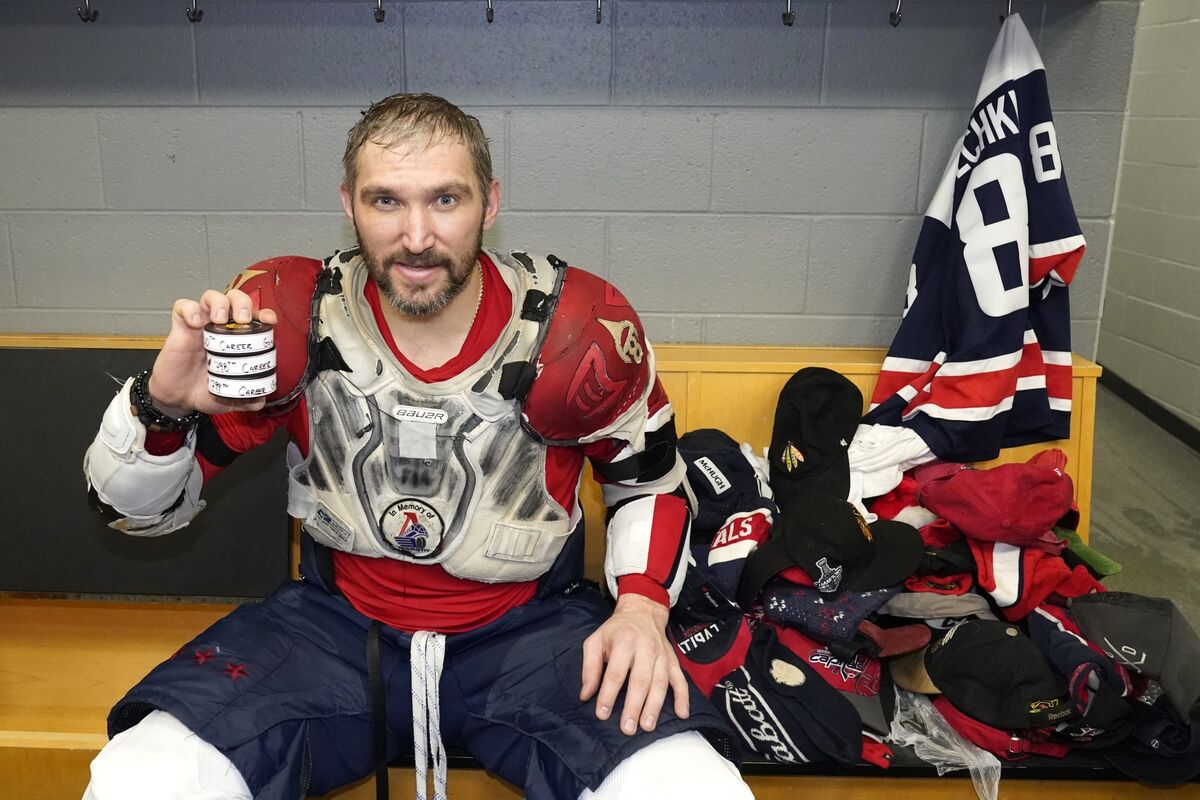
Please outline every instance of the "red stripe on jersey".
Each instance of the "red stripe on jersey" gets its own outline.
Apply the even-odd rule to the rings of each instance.
[[[929,401],[944,408],[970,408],[995,406],[1008,397],[1012,396],[1016,383],[1019,365],[1002,370],[958,376],[935,375]]]
[[[1055,271],[1064,283],[1070,283],[1081,261],[1085,248],[1081,246],[1075,250],[1059,254],[1029,259],[1029,279],[1031,285],[1035,285],[1045,278],[1051,271]]]
[[[1044,375],[1045,365],[1040,345],[1035,341],[1024,344],[1020,361],[1018,365],[1019,377],[1032,377]]]
[[[881,369],[872,396],[871,403],[881,403],[896,394],[904,387],[910,385],[918,389],[926,384],[939,365],[933,364],[923,372],[919,373]]]
[[[1073,383],[1073,371],[1071,366],[1044,363],[1047,393],[1050,397],[1067,400],[1072,399]]]

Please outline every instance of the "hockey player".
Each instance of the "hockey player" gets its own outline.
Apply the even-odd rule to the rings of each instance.
[[[247,268],[227,290],[175,302],[170,333],[151,370],[129,380],[110,405],[84,463],[91,493],[119,530],[149,537],[179,529],[203,508],[202,486],[232,460],[284,428],[288,434],[289,512],[303,524],[302,578],[222,619],[158,667],[119,702],[108,719],[111,740],[92,764],[91,800],[296,797],[324,794],[410,754],[417,766],[417,797],[425,797],[427,759],[434,765],[435,797],[445,797],[445,742],[460,747],[534,799],[750,797],[729,757],[732,751],[722,721],[683,675],[665,633],[667,613],[683,582],[689,521],[672,417],[637,316],[614,286],[554,258],[483,250],[480,242],[499,212],[500,192],[479,122],[439,97],[397,94],[370,107],[348,136],[342,199],[359,244],[322,262],[298,257],[274,258]],[[225,400],[209,394],[202,330],[206,323],[254,318],[276,326],[277,391],[265,400]],[[578,492],[585,457],[602,485],[609,514],[605,577],[616,607],[580,580],[583,530]]]

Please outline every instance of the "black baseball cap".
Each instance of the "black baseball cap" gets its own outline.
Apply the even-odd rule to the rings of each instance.
[[[844,500],[849,496],[850,474],[847,450],[861,420],[863,409],[863,396],[858,387],[843,375],[823,367],[808,367],[798,371],[786,382],[778,397],[771,442],[768,452],[770,483],[780,508],[784,509],[800,496],[814,493],[828,495]]]
[[[1052,727],[1075,718],[1077,712],[1067,693],[1067,682],[1050,665],[1034,643],[1014,625],[996,620],[975,619],[963,622],[951,629],[940,639],[929,646],[924,655],[924,667],[932,684],[957,708],[972,717],[997,728],[1011,730]]]
[[[773,527],[769,539],[748,557],[738,588],[738,601],[743,609],[748,608],[767,580],[779,572],[792,566],[799,566],[823,593],[843,590],[866,591],[899,584],[913,574],[924,553],[924,544],[916,529],[904,523],[884,519],[868,525],[853,504],[829,495],[807,494],[796,498]]]

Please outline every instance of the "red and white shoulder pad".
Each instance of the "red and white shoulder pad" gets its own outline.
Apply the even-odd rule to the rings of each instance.
[[[268,308],[276,312],[278,319],[274,332],[277,361],[277,390],[268,397],[268,403],[284,399],[303,382],[308,361],[308,343],[316,282],[323,265],[320,260],[296,256],[284,256],[267,259],[247,267],[226,287],[226,291],[239,289],[251,296],[256,309]]]
[[[568,266],[536,363],[536,375],[522,405],[526,423],[549,443],[585,443],[608,437],[622,438],[640,448],[645,431],[647,398],[654,383],[653,353],[646,340],[642,324],[626,298],[612,285],[594,274]]]

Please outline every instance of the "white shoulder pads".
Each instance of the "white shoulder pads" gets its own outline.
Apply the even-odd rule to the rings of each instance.
[[[204,477],[195,456],[195,430],[188,434],[183,445],[176,452],[166,455],[153,455],[145,451],[146,428],[131,410],[130,379],[113,399],[104,413],[99,432],[85,455],[84,470],[88,486],[96,491],[99,500],[126,517],[109,524],[114,528],[133,535],[149,536],[160,535],[185,526],[205,506],[199,495]]]

